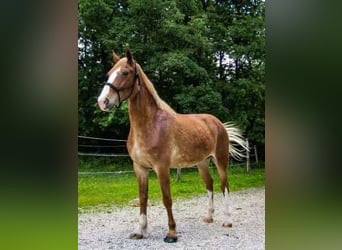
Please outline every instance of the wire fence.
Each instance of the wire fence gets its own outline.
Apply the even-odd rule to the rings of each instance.
[[[85,136],[78,136],[79,141],[78,148],[78,155],[84,156],[107,157],[129,157],[126,147],[127,140],[110,138],[105,138]],[[229,166],[246,166],[246,171],[249,172],[251,168],[251,165],[258,165],[258,157],[256,145],[250,146],[248,139],[246,139],[246,143],[250,149],[250,151],[246,151],[246,160],[238,162],[230,159]],[[117,174],[134,173],[134,171],[82,171],[77,173],[80,175],[90,175],[103,174]],[[177,171],[177,178],[180,178],[181,172],[180,167]],[[186,169],[194,169],[197,167],[193,166]],[[116,149],[117,153],[112,152],[113,149]],[[117,145],[113,145],[114,142]],[[251,161],[252,157],[254,161]]]
[[[126,142],[128,141],[123,139],[119,139],[103,138],[94,137],[84,136],[78,136],[78,138],[85,139],[99,140],[104,141],[109,141],[122,142]]]
[[[85,136],[78,136],[78,155],[88,156],[105,157],[127,157],[129,156],[126,148],[126,144],[127,140],[110,138],[105,138]]]

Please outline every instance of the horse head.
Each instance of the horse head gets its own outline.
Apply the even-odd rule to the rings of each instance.
[[[126,49],[126,57],[121,59],[113,50],[113,57],[114,65],[107,74],[107,80],[97,100],[99,106],[102,111],[109,111],[115,106],[120,107],[123,101],[127,100],[132,94],[134,89],[135,83],[139,78],[138,76],[136,64],[129,49]]]

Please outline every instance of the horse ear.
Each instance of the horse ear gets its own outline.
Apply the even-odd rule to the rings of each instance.
[[[120,59],[120,58],[113,50],[112,53],[114,63],[118,62]]]
[[[127,64],[132,65],[133,65],[133,59],[132,54],[130,50],[131,49],[128,49],[126,50]]]

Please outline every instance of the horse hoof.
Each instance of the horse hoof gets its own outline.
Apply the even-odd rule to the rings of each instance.
[[[212,217],[207,217],[203,218],[203,221],[206,223],[213,223],[213,221],[214,221]]]
[[[221,225],[224,227],[228,227],[226,228],[231,227],[232,227],[232,223],[230,222],[225,222]]]
[[[131,239],[142,239],[143,237],[143,235],[142,234],[132,233],[129,235],[130,240]]]
[[[164,242],[169,243],[173,243],[177,242],[177,238],[178,240],[177,236],[171,236],[173,237],[169,236],[167,236],[164,238]]]

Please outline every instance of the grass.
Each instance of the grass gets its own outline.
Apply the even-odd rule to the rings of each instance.
[[[132,200],[138,197],[138,190],[136,178],[134,173],[124,173],[122,174],[79,174],[78,179],[78,204],[79,208],[84,209],[90,208],[94,206],[105,206],[114,204],[122,206],[129,205]],[[199,195],[205,195],[205,186],[196,169],[182,169],[181,180],[177,181],[176,174],[176,169],[171,169],[171,190],[173,199],[182,198],[187,198]],[[253,168],[250,173],[246,173],[246,168],[234,166],[229,168],[229,176],[230,190],[234,191],[254,187],[264,186],[265,174],[264,168]],[[91,172],[98,171],[119,171],[118,165],[123,164],[119,170],[132,170],[132,167],[127,162],[115,163],[109,163],[105,168],[103,163],[97,162],[90,163],[81,159],[79,162],[79,171],[87,171]],[[154,172],[152,170],[149,175],[149,198],[150,202],[161,202],[162,198],[158,180]],[[219,177],[216,169],[211,167],[210,172],[214,180],[214,192],[220,192],[220,186]],[[93,164],[97,164],[95,168]],[[88,167],[92,164],[92,168]]]

